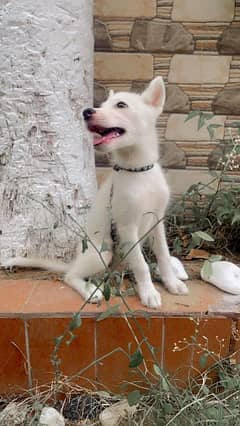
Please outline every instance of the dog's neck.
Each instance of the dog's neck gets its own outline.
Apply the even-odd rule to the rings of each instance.
[[[157,143],[146,144],[146,143],[141,143],[128,147],[117,150],[112,153],[112,162],[117,165],[124,168],[137,168],[156,163],[159,158],[159,151]]]

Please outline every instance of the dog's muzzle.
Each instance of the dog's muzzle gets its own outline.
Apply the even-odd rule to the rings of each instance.
[[[92,115],[96,113],[96,111],[92,108],[86,108],[88,109],[84,109],[82,113],[85,121],[88,121],[92,116]]]

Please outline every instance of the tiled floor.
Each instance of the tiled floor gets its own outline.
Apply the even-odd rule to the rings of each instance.
[[[112,297],[109,303],[104,302],[99,306],[90,304],[86,305],[81,312],[82,326],[72,332],[77,337],[68,345],[70,334],[65,338],[59,349],[60,369],[64,375],[73,376],[84,387],[106,388],[117,392],[124,391],[127,382],[135,381],[143,384],[141,371],[147,372],[147,377],[152,377],[154,363],[158,363],[165,371],[175,376],[180,385],[188,379],[190,371],[193,377],[213,362],[209,356],[206,365],[202,365],[201,359],[206,347],[221,358],[229,355],[240,348],[239,339],[237,331],[240,327],[240,314],[239,305],[233,305],[232,298],[211,286],[197,279],[196,273],[191,273],[191,262],[188,269],[194,280],[188,282],[191,293],[187,296],[172,296],[161,287],[163,305],[159,311],[144,309],[136,296],[130,296],[126,299],[130,309],[135,312],[135,317],[126,316],[127,309],[120,297]],[[20,271],[16,274],[8,274],[2,271],[0,278],[0,393],[29,387],[49,382],[54,378],[54,368],[51,361],[54,347],[54,339],[63,334],[69,325],[73,313],[81,309],[83,301],[79,295],[65,285],[55,277],[44,272],[24,272]],[[129,368],[129,358],[136,350],[140,346],[144,359],[139,372]],[[99,321],[99,315],[113,305],[120,305],[113,316]],[[240,363],[239,355],[231,358]]]

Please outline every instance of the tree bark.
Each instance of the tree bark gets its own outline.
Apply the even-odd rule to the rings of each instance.
[[[85,220],[86,208],[90,204],[96,189],[96,180],[92,144],[84,128],[80,112],[84,106],[92,105],[93,59],[92,8],[92,0],[36,0],[7,1],[3,0],[0,7],[0,36],[1,40],[0,53],[0,183],[0,263],[10,256],[21,255],[37,255],[47,257],[71,257],[78,239],[76,221],[82,226]]]

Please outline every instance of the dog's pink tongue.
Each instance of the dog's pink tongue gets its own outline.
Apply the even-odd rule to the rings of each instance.
[[[119,133],[117,131],[113,131],[108,134],[102,137],[99,137],[95,136],[94,139],[94,145],[105,144],[109,143],[114,138],[115,138],[119,136]]]

